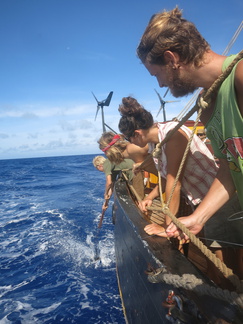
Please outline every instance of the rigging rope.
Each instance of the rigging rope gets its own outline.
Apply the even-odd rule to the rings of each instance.
[[[194,134],[202,112],[202,110],[200,107],[198,114],[196,121],[195,121],[193,129],[190,137],[185,151],[177,173],[177,175],[174,182],[170,195],[167,201],[167,206],[169,206],[171,200],[177,184],[183,168],[187,157],[189,152],[191,143],[193,139]],[[160,179],[160,174],[159,177]]]
[[[210,101],[212,97],[216,94],[219,88],[223,82],[228,76],[231,72],[236,63],[238,63],[243,57],[243,50],[242,50],[228,67],[219,77],[206,92],[205,91],[204,97],[200,96],[197,101],[193,108],[181,119],[175,127],[175,128],[171,130],[161,142],[157,144],[155,149],[154,149],[152,153],[154,157],[159,157],[160,151],[160,149],[172,136],[195,112],[201,108],[206,109],[211,101]],[[141,169],[150,158],[150,156],[149,156],[145,158],[145,160],[140,164],[139,168]]]
[[[175,128],[170,131],[165,138],[161,142],[157,144],[155,151],[156,152],[158,152],[158,149],[163,146],[180,127],[200,108],[205,109],[209,106],[213,97],[218,91],[223,82],[228,76],[231,72],[233,68],[243,57],[243,49],[236,57],[223,73],[216,80],[211,86],[209,89],[204,92],[204,96],[202,95],[199,97],[196,103],[192,109],[183,117],[181,121],[179,121]],[[147,157],[142,164],[140,166],[141,168]]]
[[[243,57],[243,49],[236,57],[232,62],[220,76],[215,81],[208,90],[205,90],[204,95],[201,95],[194,106],[178,123],[166,136],[160,143],[158,143],[152,153],[154,157],[158,158],[161,152],[161,148],[182,125],[198,110],[199,115],[196,122],[198,121],[203,110],[206,109],[211,102],[213,97],[216,95],[221,85],[231,72],[233,68]],[[168,202],[165,206],[162,198],[162,212],[170,217],[174,224],[188,236],[192,243],[196,245],[209,260],[211,260],[214,264],[224,275],[227,278],[233,283],[239,293],[243,291],[243,284],[237,276],[220,260],[192,233],[171,213],[168,207]],[[180,168],[175,181],[178,181],[179,176],[182,168]],[[191,137],[185,152],[189,151],[189,147],[192,137]],[[140,166],[140,170],[144,164],[148,158],[146,158]],[[186,157],[184,154],[183,159],[184,164]],[[196,127],[194,124],[194,132]],[[192,131],[192,136],[194,134]],[[160,196],[162,195],[160,192]],[[159,176],[160,179],[160,173]]]

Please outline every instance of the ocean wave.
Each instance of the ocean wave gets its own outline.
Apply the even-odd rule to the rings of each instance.
[[[74,157],[26,159],[7,161],[1,161],[1,180],[2,196],[0,216],[0,241],[2,248],[0,259],[0,324],[19,323],[27,324],[94,323],[98,324],[111,323],[124,323],[116,279],[113,228],[111,221],[111,203],[105,214],[102,227],[98,229],[103,199],[105,178],[103,174],[95,171],[92,162],[93,156],[78,156]],[[84,177],[89,179],[88,183],[83,181]]]

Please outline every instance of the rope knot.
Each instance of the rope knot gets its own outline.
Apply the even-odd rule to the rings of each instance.
[[[155,158],[159,158],[161,153],[161,147],[160,143],[158,143],[152,153],[153,157]]]
[[[169,206],[166,204],[165,203],[163,210],[164,214],[165,213],[169,211]]]
[[[206,102],[202,96],[201,96],[197,99],[199,99],[198,104],[200,107],[200,108],[205,109],[208,107],[208,103]]]

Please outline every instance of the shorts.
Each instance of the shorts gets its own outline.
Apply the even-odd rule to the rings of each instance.
[[[208,247],[217,248],[230,247],[234,248],[238,248],[243,247],[243,212],[239,202],[237,194],[233,194],[235,195],[211,217],[207,222],[204,227],[204,231],[205,243]]]

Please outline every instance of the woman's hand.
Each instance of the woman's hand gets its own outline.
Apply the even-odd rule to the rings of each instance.
[[[108,205],[105,205],[105,202],[102,207],[102,211],[106,211],[108,207]]]
[[[152,204],[152,200],[148,199],[143,199],[145,200],[140,201],[138,207],[139,205],[140,210],[145,213],[147,212],[147,207],[150,207]]]

